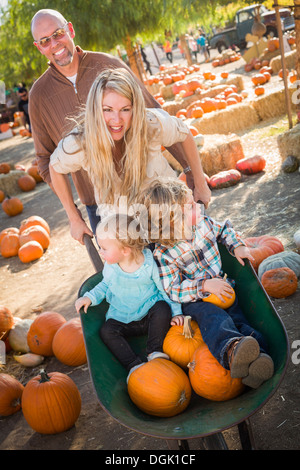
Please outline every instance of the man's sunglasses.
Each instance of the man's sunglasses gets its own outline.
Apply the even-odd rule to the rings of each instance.
[[[62,38],[66,33],[66,28],[68,27],[68,23],[66,23],[62,28],[58,28],[53,34],[47,37],[41,39],[37,41],[34,41],[34,45],[38,45],[43,48],[45,48],[49,46],[51,42],[52,37],[53,38],[56,40]]]

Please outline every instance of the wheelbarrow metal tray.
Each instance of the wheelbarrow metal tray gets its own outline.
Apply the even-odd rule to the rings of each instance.
[[[110,415],[120,423],[136,431],[156,438],[173,439],[189,439],[206,436],[220,432],[244,421],[253,414],[267,402],[277,389],[284,375],[287,365],[289,348],[287,335],[284,326],[273,305],[260,283],[251,265],[247,262],[244,268],[227,251],[224,247],[220,246],[224,272],[236,280],[235,290],[241,307],[250,324],[264,335],[268,342],[269,352],[273,359],[275,367],[275,372],[272,378],[266,382],[256,390],[248,389],[241,395],[234,399],[224,402],[216,402],[208,400],[193,394],[190,404],[184,412],[171,418],[161,418],[148,415],[144,413],[135,406],[128,395],[126,383],[127,372],[99,338],[99,330],[104,321],[108,305],[104,300],[100,305],[88,308],[88,314],[81,314],[81,318],[90,372],[95,391],[101,405],[106,411]],[[95,286],[102,278],[102,273],[97,273],[85,281],[79,292],[80,296]],[[145,349],[146,337],[131,338],[132,347],[145,359]]]

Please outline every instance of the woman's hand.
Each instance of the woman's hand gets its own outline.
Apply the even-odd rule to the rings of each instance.
[[[93,237],[93,233],[86,224],[84,220],[80,217],[70,220],[70,232],[72,237],[83,245],[84,244],[83,237],[85,233],[92,237]]]
[[[231,298],[233,290],[229,283],[226,281],[220,278],[212,278],[214,279],[209,279],[204,281],[202,288],[203,292],[208,292],[214,294],[224,303],[224,299],[221,297],[223,296],[229,298]]]
[[[245,264],[243,260],[244,257],[250,261],[254,261],[254,259],[250,252],[249,248],[247,246],[241,245],[243,246],[239,246],[234,250],[234,254],[240,264],[244,266]]]

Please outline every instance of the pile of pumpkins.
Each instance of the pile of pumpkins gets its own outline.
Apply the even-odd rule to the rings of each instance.
[[[31,216],[22,221],[19,228],[17,227],[9,227],[0,231],[0,253],[4,258],[8,258],[18,256],[22,263],[27,263],[36,260],[42,257],[45,251],[49,247],[50,241],[50,229],[49,225],[45,219],[39,216]]]
[[[55,434],[66,430],[73,426],[79,416],[81,408],[81,398],[77,387],[68,375],[58,372],[47,373],[43,369],[39,375],[29,380],[25,387],[15,378],[9,374],[5,373],[0,374],[0,416],[8,416],[22,409],[25,418],[29,425],[36,431],[43,434]],[[13,316],[7,307],[0,306],[0,329],[7,337],[5,341],[6,346],[19,353],[13,356],[19,363],[26,367],[36,367],[42,363],[45,357],[54,356],[61,362],[69,366],[78,366],[83,364],[87,361],[80,319],[74,318],[68,321],[60,314],[56,312],[43,312],[33,320],[29,319],[22,320]],[[55,415],[55,419],[49,418]]]

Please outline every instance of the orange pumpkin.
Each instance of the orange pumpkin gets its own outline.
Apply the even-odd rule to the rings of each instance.
[[[36,187],[36,183],[35,179],[31,176],[27,174],[27,175],[25,174],[18,179],[17,183],[19,187],[23,192],[27,192],[32,190]]]
[[[225,188],[236,184],[240,181],[241,177],[241,173],[238,170],[232,169],[229,170],[220,172],[216,174],[211,176],[209,184],[212,189],[216,189]]]
[[[232,291],[232,293],[230,297],[225,296],[221,296],[224,301],[223,303],[220,298],[216,295],[215,294],[211,294],[208,296],[203,298],[202,300],[205,302],[213,303],[215,305],[223,309],[227,309],[232,306],[236,298],[235,292],[233,288]]]
[[[196,321],[191,321],[191,316],[184,316],[184,325],[173,325],[169,330],[165,338],[163,345],[163,351],[169,356],[172,361],[184,369],[191,360],[196,349],[203,343],[203,339],[200,330]]]
[[[5,229],[3,229],[0,233],[0,245],[1,247],[1,242],[4,237],[9,233],[14,233],[19,234],[19,229],[16,227],[9,227]]]
[[[228,78],[228,72],[223,71],[222,73],[221,71],[221,77],[224,79]]]
[[[8,374],[4,373],[0,373],[0,416],[8,416],[13,414],[20,410],[21,406],[21,400],[22,394],[24,390],[24,386],[16,379]]]
[[[5,194],[4,191],[0,190],[0,203],[2,203],[5,198]]]
[[[267,271],[262,275],[261,282],[267,293],[271,296],[275,298],[284,298],[289,296],[296,292],[297,288],[297,277],[294,271],[287,267],[281,267],[279,268],[275,268]]]
[[[50,234],[50,228],[46,220],[39,216],[33,215],[35,216],[31,216],[21,222],[20,227],[20,234],[26,229],[32,226],[40,225],[41,226]]]
[[[20,246],[22,246],[26,243],[30,241],[36,241],[41,244],[41,245],[44,250],[48,248],[50,243],[50,238],[48,232],[42,226],[36,225],[35,226],[31,226],[21,232],[20,237],[19,235]]]
[[[23,211],[23,204],[21,200],[19,198],[15,197],[11,197],[7,196],[3,201],[2,204],[2,208],[7,215],[11,216],[15,216],[19,214]]]
[[[267,257],[280,252],[284,251],[283,245],[279,239],[275,237],[267,235],[256,237],[249,237],[244,239],[245,244],[249,247],[250,252],[254,259],[252,263],[254,269],[257,271],[260,263]]]
[[[255,86],[264,84],[266,81],[266,77],[262,74],[264,73],[261,73],[254,75],[251,79],[253,83]]]
[[[242,173],[247,174],[252,174],[257,173],[264,170],[266,163],[266,161],[263,156],[257,155],[256,155],[252,157],[247,157],[237,161],[236,165],[236,169]]]
[[[131,373],[128,382],[128,392],[130,397],[134,404],[144,412],[150,415],[162,417],[169,417],[174,416],[184,411],[190,402],[191,394],[191,387],[187,376],[183,370],[178,366],[170,361],[160,358],[156,358],[142,365]]]
[[[52,345],[53,339],[56,333],[62,325],[66,323],[65,318],[60,314],[56,312],[49,311],[41,313],[38,317],[37,316],[34,320],[29,329],[27,336],[27,342],[31,352],[44,356],[53,356],[54,354]]]
[[[5,332],[11,329],[14,324],[14,321],[13,316],[10,310],[6,307],[2,305],[0,305],[0,332]]]
[[[10,164],[6,162],[2,162],[1,164],[0,162],[0,174],[6,174],[10,172],[11,168]]]
[[[33,165],[27,169],[27,173],[34,178],[37,183],[43,181],[43,179],[40,174],[38,170],[38,166],[37,165]]]
[[[198,106],[200,107],[194,107],[192,111],[192,118],[196,118],[194,119],[201,118],[203,116],[204,112],[202,108],[202,107]]]
[[[3,257],[7,258],[11,257],[16,256],[18,255],[18,251],[20,247],[19,235],[15,233],[11,232],[9,232],[4,237],[1,242],[0,248],[0,252]]]
[[[255,89],[255,94],[258,96],[260,96],[264,94],[265,92],[265,90],[263,86],[257,86]]]
[[[81,322],[79,318],[75,318],[70,320],[65,323],[58,329],[53,338],[52,346],[53,352],[57,359],[64,364],[71,366],[78,366],[86,363],[87,361],[86,353],[82,329]]]
[[[40,375],[36,376],[27,383],[22,396],[22,408],[23,414],[28,424],[37,432],[44,434],[56,434],[67,430],[73,426],[78,418],[81,410],[81,397],[78,389],[74,382],[68,375],[58,372],[53,372],[48,374],[44,371],[41,371]]]
[[[244,389],[241,378],[231,378],[230,371],[223,368],[210,352],[206,344],[202,344],[195,352],[191,363],[188,365],[189,369],[189,377],[193,390],[199,395],[209,400],[216,401],[226,401],[232,399],[241,394]]]
[[[19,248],[18,253],[19,259],[24,263],[28,263],[36,260],[40,258],[43,254],[44,253],[43,248],[39,242],[35,241],[28,241],[23,245]]]

